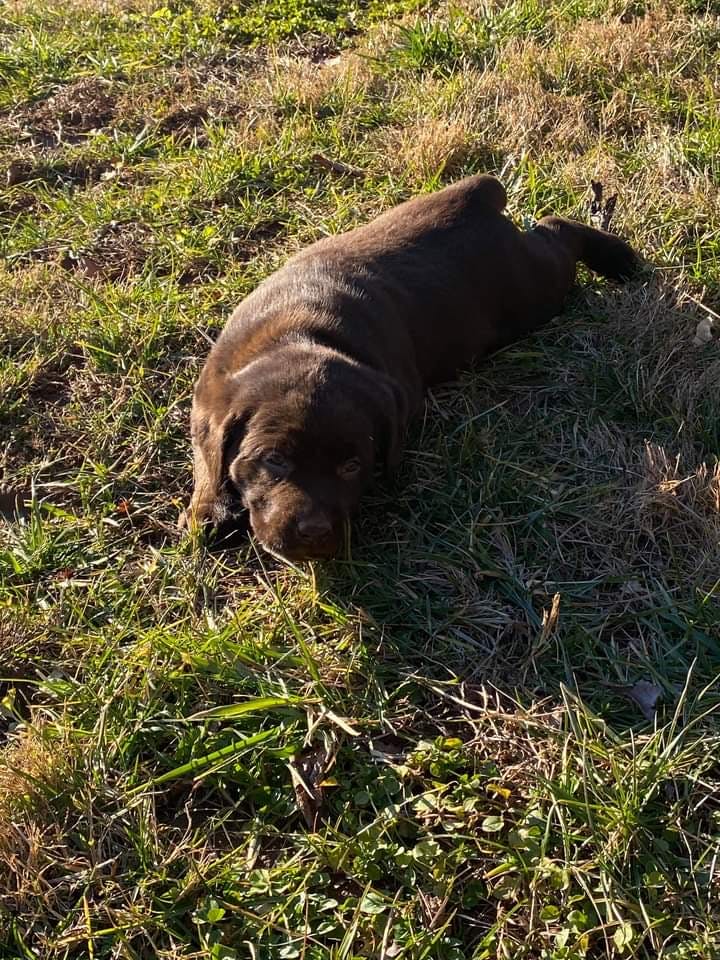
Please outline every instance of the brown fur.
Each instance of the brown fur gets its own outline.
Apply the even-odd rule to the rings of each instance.
[[[501,184],[491,176],[476,176],[400,205],[365,226],[317,242],[288,261],[239,305],[212,349],[195,389],[191,421],[195,463],[195,488],[189,510],[190,518],[221,523],[233,517],[235,508],[247,511],[254,533],[267,548],[294,559],[330,556],[341,547],[344,527],[379,461],[391,469],[397,458],[407,420],[420,406],[425,386],[452,378],[466,365],[541,326],[559,312],[574,280],[578,260],[605,276],[619,280],[631,274],[638,260],[629,246],[615,236],[557,217],[545,217],[532,231],[520,232],[502,212],[507,198]]]

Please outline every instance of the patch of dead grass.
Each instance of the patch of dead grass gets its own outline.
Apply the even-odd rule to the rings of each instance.
[[[351,52],[332,57],[319,65],[307,59],[298,59],[286,54],[275,54],[269,65],[272,86],[275,97],[291,97],[302,109],[316,111],[330,94],[335,94],[348,105],[371,92],[379,92],[383,83],[365,58]]]
[[[141,271],[152,252],[154,234],[150,226],[140,221],[130,220],[126,221],[112,221],[98,229],[90,244],[83,250],[73,254],[65,253],[59,264],[66,270],[79,272],[88,279],[100,278],[104,280],[121,281]]]
[[[98,78],[89,77],[71,83],[61,87],[48,98],[39,102],[28,109],[26,115],[29,126],[45,131],[69,130],[73,133],[85,133],[104,127],[115,117],[116,99],[109,83]]]
[[[0,751],[0,872],[0,904],[8,906],[8,898],[29,896],[39,888],[44,867],[48,866],[48,860],[42,853],[43,849],[61,843],[62,830],[53,810],[54,799],[70,787],[73,777],[73,763],[66,744],[58,743],[50,732],[43,736],[43,726],[37,725],[18,728]]]
[[[0,752],[0,911],[11,917],[22,916],[35,927],[34,939],[46,956],[59,949],[85,949],[88,941],[87,917],[93,916],[96,925],[113,927],[116,923],[143,929],[151,912],[152,892],[130,894],[121,879],[138,864],[137,830],[150,830],[143,853],[157,883],[170,871],[185,871],[193,860],[198,867],[206,856],[206,845],[193,843],[189,833],[157,823],[151,798],[138,798],[126,807],[117,790],[107,784],[100,794],[88,787],[93,775],[87,764],[91,757],[79,758],[51,737],[42,739],[36,730],[26,729]],[[85,901],[85,909],[76,910],[79,895]],[[188,890],[195,880],[188,875]],[[62,920],[73,917],[69,926]]]
[[[209,142],[206,126],[221,123],[227,127],[227,136],[239,143],[251,139],[251,132],[260,125],[271,123],[273,118],[272,100],[267,91],[266,78],[270,74],[266,57],[248,55],[242,62],[232,63],[202,61],[178,68],[163,75],[162,84],[140,82],[128,87],[118,98],[117,113],[125,125],[133,129],[154,128],[159,134],[170,134],[181,146],[206,146]]]
[[[38,342],[51,343],[58,336],[62,338],[68,327],[68,305],[77,301],[77,285],[54,265],[46,262],[34,262],[20,270],[11,269],[0,261],[0,313],[3,317],[5,344],[5,349],[13,353],[21,352],[23,347],[33,348],[33,344]],[[18,359],[29,355],[25,351]]]
[[[583,19],[568,30],[560,33],[556,41],[548,46],[543,61],[543,66],[570,88],[579,85],[586,89],[596,88],[600,82],[611,83],[632,76],[663,78],[678,73],[678,52],[684,51],[681,70],[690,73],[703,53],[701,46],[687,44],[694,30],[693,23],[667,3],[652,4],[644,15],[633,17],[613,17],[598,19]]]
[[[376,147],[379,153],[378,166],[397,175],[409,176],[413,182],[425,182],[441,173],[449,178],[457,173],[473,154],[483,148],[478,142],[469,118],[454,117],[450,119],[432,118],[422,118],[400,127],[381,131],[377,138]]]
[[[586,434],[580,447],[585,456],[577,464],[609,485],[597,510],[588,509],[584,516],[575,516],[572,521],[553,520],[554,575],[558,580],[583,577],[591,570],[596,577],[616,578],[632,586],[642,579],[662,578],[675,589],[692,583],[697,589],[711,591],[720,569],[720,465],[716,460],[700,458],[691,444],[659,444],[648,440],[631,442],[615,425],[601,422]],[[633,607],[633,588],[605,591],[597,600],[607,619]],[[548,452],[548,460],[566,461],[560,450]],[[641,605],[650,601],[648,592],[637,589]]]
[[[74,17],[80,16],[84,13],[99,14],[106,16],[120,15],[124,13],[151,13],[158,8],[156,0],[43,0],[42,7],[47,16],[60,15],[66,15]],[[15,14],[36,13],[38,6],[37,0],[7,0],[6,7]]]
[[[643,459],[643,472],[637,496],[638,513],[643,529],[656,541],[662,537],[671,543],[696,554],[700,566],[720,571],[720,463],[698,462],[686,452],[671,453],[663,446],[646,441]]]
[[[55,92],[43,99],[7,112],[0,119],[0,129],[4,137],[11,138],[35,151],[56,147],[61,144],[72,144],[81,142],[93,133],[111,125],[118,115],[117,107],[118,93],[111,83],[96,77],[89,77],[57,87]]]
[[[488,78],[488,88],[484,93],[495,107],[503,145],[508,149],[519,152],[528,150],[538,152],[549,150],[567,155],[583,151],[592,141],[588,120],[587,107],[583,98],[576,96],[565,97],[544,90],[540,82],[531,80],[519,81],[504,77],[499,83]]]
[[[470,165],[474,170],[493,166],[493,157],[502,152],[517,157],[528,155],[537,157],[549,149],[561,156],[573,156],[588,149],[593,141],[583,97],[565,97],[546,91],[538,79],[470,70],[449,87],[431,78],[420,81],[407,92],[407,103],[415,105],[408,111],[408,119],[400,124],[381,128],[370,136],[370,145],[377,158],[376,165],[397,174],[408,173],[414,183],[426,181],[442,171],[444,177],[457,176]]]

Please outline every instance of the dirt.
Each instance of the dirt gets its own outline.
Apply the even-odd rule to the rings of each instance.
[[[216,115],[209,104],[193,104],[186,106],[180,106],[170,112],[161,119],[158,128],[159,132],[172,135],[175,140],[180,143],[203,145],[207,144],[208,140],[205,123]]]
[[[34,146],[52,146],[62,143],[73,143],[83,139],[92,131],[106,127],[116,117],[116,98],[110,91],[109,84],[98,78],[87,78],[64,86],[51,96],[25,108],[15,118],[24,135],[31,140]]]
[[[31,192],[27,190],[16,190],[7,195],[0,197],[0,218],[13,218],[29,212],[36,208],[39,203],[39,199]]]
[[[58,262],[64,270],[78,272],[88,279],[99,277],[103,279],[118,280],[137,273],[142,269],[150,253],[151,227],[138,221],[111,221],[100,228],[89,245],[79,250],[70,250],[60,242],[51,243],[8,256],[6,263],[12,269],[22,268],[36,262]]]
[[[85,279],[118,282],[139,274],[152,254],[154,245],[154,233],[151,227],[142,221],[130,220],[126,221],[112,221],[100,227],[87,245],[79,249],[68,249],[61,244],[54,243],[24,251],[7,259],[10,268],[21,268],[36,262],[57,262],[63,270],[77,274]],[[278,220],[266,220],[249,231],[230,233],[223,246],[224,258],[231,263],[245,263],[257,256],[263,246],[276,238],[283,231],[284,223]],[[190,256],[177,274],[177,282],[182,287],[216,278],[224,273],[223,260],[217,261],[205,256]],[[168,275],[167,266],[158,265],[158,275]],[[4,210],[0,204],[0,216]],[[22,206],[16,212],[22,212]]]
[[[35,181],[42,181],[51,186],[85,186],[98,181],[113,168],[112,162],[79,158],[68,161],[64,160],[40,162],[29,158],[14,159],[6,168],[4,177],[0,176],[10,188]]]
[[[62,406],[70,402],[71,398],[69,384],[66,378],[55,370],[41,371],[34,379],[28,390],[28,395],[31,399]]]
[[[25,182],[29,179],[33,167],[32,163],[26,160],[14,159],[6,168],[4,179],[7,186],[12,187]]]
[[[284,221],[272,219],[261,222],[245,234],[233,233],[228,244],[228,255],[238,262],[245,262],[250,260],[259,253],[264,245],[274,240],[282,233],[285,226]]]
[[[175,141],[184,144],[199,146],[207,145],[210,139],[207,133],[206,124],[219,120],[232,122],[247,110],[247,105],[231,98],[216,97],[202,101],[192,101],[187,104],[180,104],[166,113],[159,121],[158,132],[172,135]]]
[[[75,345],[70,352],[65,352],[60,356],[45,364],[37,370],[28,389],[28,396],[32,399],[63,406],[70,401],[72,394],[71,371],[86,366],[86,357],[81,345]]]
[[[60,258],[60,265],[66,270],[79,272],[88,279],[97,278],[114,281],[122,280],[141,271],[151,253],[153,234],[151,227],[140,221],[111,221],[99,228],[90,244],[80,251],[68,251]]]
[[[180,286],[187,286],[217,277],[223,273],[220,265],[206,257],[201,256],[197,256],[189,259],[178,276],[177,281]]]
[[[9,488],[0,488],[0,521],[5,521],[12,522],[19,518],[24,518],[28,516],[29,512],[26,505],[27,501],[31,499],[31,492],[29,489]]]

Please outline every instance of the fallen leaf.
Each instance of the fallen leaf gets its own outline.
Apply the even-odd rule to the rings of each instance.
[[[701,346],[713,340],[713,320],[707,317],[700,320],[697,324],[695,336],[692,343],[696,346]]]
[[[509,799],[511,795],[511,790],[498,784],[490,781],[486,786],[486,789],[490,792],[495,794],[505,800]]]
[[[628,697],[638,705],[643,715],[648,722],[652,722],[655,716],[657,700],[662,696],[663,691],[661,687],[644,680],[641,680],[636,683],[627,692]]]
[[[326,776],[335,762],[335,754],[324,744],[318,744],[291,759],[288,765],[298,806],[309,829],[315,831],[318,825],[323,798],[323,790],[325,786],[335,786],[337,782]]]

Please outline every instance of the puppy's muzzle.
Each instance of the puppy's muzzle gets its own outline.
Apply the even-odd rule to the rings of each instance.
[[[251,524],[260,541],[272,551],[293,560],[327,559],[337,554],[341,548],[343,526],[340,522],[336,523],[328,513],[320,509],[305,510],[297,516],[278,516],[278,511],[272,513],[264,523],[257,518],[251,518]]]
[[[333,531],[332,523],[329,517],[320,511],[299,516],[295,523],[295,526],[298,538],[301,542],[310,544],[317,543],[323,543],[329,538]]]

